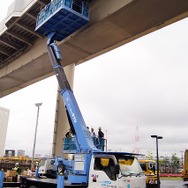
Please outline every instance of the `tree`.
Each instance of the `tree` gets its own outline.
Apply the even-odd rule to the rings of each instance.
[[[177,170],[180,166],[180,160],[176,155],[176,153],[173,153],[171,159],[171,163],[172,171],[175,173],[177,173]]]
[[[148,151],[148,156],[147,154],[146,159],[150,160],[154,160],[153,153],[150,151]]]
[[[169,173],[170,171],[170,164],[169,157],[165,156],[165,157],[162,158],[164,159],[159,160],[159,164],[161,172],[164,173]]]

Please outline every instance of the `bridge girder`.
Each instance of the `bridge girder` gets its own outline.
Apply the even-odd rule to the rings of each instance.
[[[83,62],[131,41],[170,24],[187,17],[188,15],[188,0],[153,0],[115,0],[96,0],[91,2],[90,9],[90,22],[86,27],[81,29],[58,44],[60,49],[63,53],[63,60],[62,64],[65,66],[72,64],[78,65]],[[10,16],[5,22],[7,27],[0,37],[0,49],[0,97],[2,97],[52,75],[53,75],[52,69],[47,55],[46,46],[46,39],[38,35],[34,31],[36,18],[39,11],[43,6],[50,2],[50,0],[33,0],[33,5],[19,16]]]

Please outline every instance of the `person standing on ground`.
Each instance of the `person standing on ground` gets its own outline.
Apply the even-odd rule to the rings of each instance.
[[[18,181],[18,177],[21,173],[21,170],[19,166],[19,163],[16,163],[14,168],[12,169],[16,171],[16,183]]]

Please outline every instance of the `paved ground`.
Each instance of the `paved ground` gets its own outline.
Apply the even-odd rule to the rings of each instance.
[[[164,188],[188,188],[188,182],[184,182],[183,180],[161,180],[161,186],[159,187]]]
[[[182,180],[161,180],[161,184],[160,188],[188,188],[188,181],[186,182],[185,182]],[[14,187],[10,187],[8,188],[12,188]],[[20,187],[15,187],[18,188]]]

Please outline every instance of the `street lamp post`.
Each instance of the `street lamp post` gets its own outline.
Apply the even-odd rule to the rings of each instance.
[[[158,140],[164,138],[161,136],[155,135],[151,135],[151,137],[156,139],[156,150],[157,164],[157,188],[160,188],[160,182],[159,169],[159,161],[158,148]]]
[[[38,123],[39,115],[40,105],[41,107],[42,103],[37,103],[34,105],[38,108],[37,113],[37,115],[36,124],[34,137],[33,148],[32,155],[31,168],[33,167],[34,161],[35,150],[36,142],[37,131]]]

